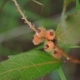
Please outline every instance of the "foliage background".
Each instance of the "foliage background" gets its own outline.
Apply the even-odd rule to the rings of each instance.
[[[0,0],[0,61],[2,61],[9,58],[7,57],[10,55],[14,55],[19,54],[19,53],[28,51],[35,47],[32,42],[32,37],[34,32],[29,29],[27,25],[25,25],[21,18],[21,17],[16,9],[15,5],[13,4],[12,0]],[[56,29],[56,27],[59,21],[60,21],[60,17],[62,10],[63,4],[63,0],[36,0],[42,3],[42,5],[40,5],[35,2],[31,0],[18,0],[18,2],[21,6],[25,14],[26,15],[27,15],[28,20],[29,20],[35,24],[37,26],[43,26],[43,25],[47,28],[51,28]],[[79,73],[80,75],[79,71],[80,72],[78,67],[80,66],[75,64],[70,64],[68,63],[63,65],[63,69],[67,78],[69,79],[67,80],[76,80],[74,79],[80,80]],[[54,79],[55,80],[60,80],[60,79],[56,71],[54,71],[54,72],[50,74],[45,77],[44,76],[44,80],[50,80],[48,79],[52,80]],[[80,55],[80,54],[78,54],[80,51],[80,49],[70,49],[70,52],[68,53],[73,53],[70,55],[76,56],[77,53],[79,57]],[[67,10],[70,10],[74,8],[75,7],[75,3],[72,3],[69,5]]]

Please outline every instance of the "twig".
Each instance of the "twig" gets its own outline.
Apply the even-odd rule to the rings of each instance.
[[[31,0],[36,3],[37,3],[37,4],[42,6],[42,9],[39,15],[41,15],[43,10],[44,6],[41,2],[39,2],[36,0]]]
[[[80,64],[80,60],[77,59],[70,56],[66,53],[62,50],[64,49],[62,49],[57,45],[56,47],[60,50],[61,54],[68,60],[69,60],[74,63]]]
[[[32,29],[34,31],[36,31],[36,29],[34,25],[29,21],[28,21],[26,17],[22,11],[19,5],[16,0],[11,0],[15,3],[15,7],[16,6],[19,13],[21,14],[22,18],[26,24],[28,24],[31,30]]]

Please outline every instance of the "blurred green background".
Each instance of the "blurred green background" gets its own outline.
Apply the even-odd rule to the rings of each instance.
[[[2,61],[6,59],[8,59],[8,55],[13,55],[18,54],[22,52],[25,52],[35,47],[32,42],[32,38],[34,33],[33,31],[29,29],[29,26],[25,24],[23,20],[22,21],[21,16],[18,12],[12,0],[0,0],[0,61]],[[62,10],[63,4],[63,0],[36,0],[41,3],[37,3],[36,1],[30,0],[17,0],[20,5],[22,9],[29,21],[31,21],[34,25],[35,23],[36,27],[43,26],[47,28],[53,28],[55,30],[59,21],[60,21],[60,17]],[[75,74],[77,73],[77,67],[79,67],[79,64],[78,66],[73,64],[64,64],[63,66],[64,72],[67,78],[69,78],[66,80],[80,80],[80,75]],[[44,76],[44,80],[60,80],[60,79],[56,71],[54,71],[54,72],[50,74],[45,77]],[[73,52],[75,53],[73,55],[74,57],[76,52],[80,52],[80,50],[78,49],[72,49],[71,48],[70,53],[74,53]],[[75,3],[72,3],[68,6],[68,10],[72,9],[73,7],[74,9]],[[41,80],[40,78],[39,80]]]

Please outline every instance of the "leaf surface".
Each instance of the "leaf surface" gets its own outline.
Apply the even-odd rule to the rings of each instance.
[[[7,60],[0,63],[0,80],[34,80],[39,77],[43,76],[51,72],[56,69],[60,66],[62,65],[60,64],[62,64],[60,60],[57,60],[55,59],[51,56],[47,54],[45,53],[47,52],[38,51],[40,50],[37,50],[33,51],[28,51],[30,52],[20,54],[15,56],[14,54],[14,56],[10,56],[10,59]]]
[[[63,22],[59,24],[57,29],[56,32],[56,33],[58,40],[59,41],[65,44],[76,44],[80,42],[80,21],[79,23],[80,19],[80,11],[78,12],[67,16],[66,20],[65,20],[63,24]]]

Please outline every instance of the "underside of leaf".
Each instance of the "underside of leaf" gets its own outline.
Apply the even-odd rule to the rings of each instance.
[[[59,24],[57,29],[56,32],[58,41],[59,41],[65,44],[76,44],[80,42],[80,34],[79,36],[80,32],[80,21],[79,23],[80,19],[80,10],[79,12],[72,14],[68,15],[65,21],[64,20],[64,24],[63,22]]]

